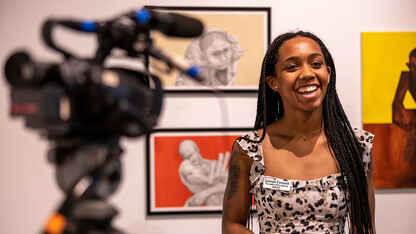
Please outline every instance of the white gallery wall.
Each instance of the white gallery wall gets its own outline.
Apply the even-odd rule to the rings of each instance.
[[[49,61],[58,61],[59,55],[47,48],[41,39],[40,30],[42,22],[49,16],[100,19],[110,18],[120,13],[146,5],[175,6],[271,7],[272,16],[271,29],[272,37],[287,31],[301,30],[310,31],[321,37],[333,55],[337,70],[337,85],[340,98],[353,126],[362,127],[361,92],[361,56],[360,33],[371,31],[416,31],[416,0],[317,0],[313,1],[299,0],[227,0],[202,0],[198,1],[182,0],[161,0],[157,1],[145,0],[74,0],[70,1],[56,0],[1,0],[0,5],[0,155],[0,233],[39,233],[43,223],[64,197],[57,186],[53,166],[46,161],[46,154],[49,144],[36,132],[25,128],[22,119],[12,119],[9,115],[9,88],[4,78],[4,63],[10,53],[17,48],[26,48],[36,60]],[[221,214],[146,216],[146,166],[145,139],[141,137],[121,140],[124,151],[122,158],[123,167],[121,184],[110,200],[118,209],[120,213],[115,220],[115,226],[122,229],[127,233],[148,233],[161,234],[198,233],[202,234],[221,233]],[[170,94],[165,98],[163,110],[157,127],[167,128],[186,127],[251,127],[254,122],[256,106],[256,94],[235,94],[224,97],[217,97],[211,94],[191,96]],[[382,234],[398,233],[405,234],[416,233],[415,211],[416,207],[416,189],[376,191],[376,222],[377,232]],[[94,40],[89,37],[80,37],[63,31],[60,37],[64,43],[83,55],[90,55],[95,47]],[[387,65],[390,58],[386,58]]]

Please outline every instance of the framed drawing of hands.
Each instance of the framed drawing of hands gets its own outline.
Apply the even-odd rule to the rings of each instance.
[[[223,197],[228,175],[228,163],[233,144],[236,139],[246,133],[250,129],[158,129],[147,136],[147,194],[148,214],[201,213],[220,213],[222,209],[222,205]]]

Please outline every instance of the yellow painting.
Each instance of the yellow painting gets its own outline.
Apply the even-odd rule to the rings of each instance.
[[[416,187],[416,70],[416,32],[364,32],[362,36],[362,82],[363,116],[364,129],[372,132],[375,136],[373,151],[374,157],[374,184],[377,189],[408,188]]]

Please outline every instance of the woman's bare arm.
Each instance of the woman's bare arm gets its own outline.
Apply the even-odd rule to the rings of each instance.
[[[222,226],[222,233],[226,234],[237,233],[252,233],[245,227],[247,220],[251,203],[250,184],[249,175],[251,166],[253,161],[243,150],[237,143],[234,146],[230,159],[229,166],[229,173],[223,201]]]

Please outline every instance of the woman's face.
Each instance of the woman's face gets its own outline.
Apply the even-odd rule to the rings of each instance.
[[[278,59],[275,65],[275,76],[270,76],[266,78],[269,85],[273,90],[278,91],[282,99],[286,114],[291,111],[300,111],[309,112],[320,108],[325,95],[330,78],[331,68],[325,65],[324,57],[319,45],[312,39],[304,37],[295,37],[283,43],[278,52]]]

